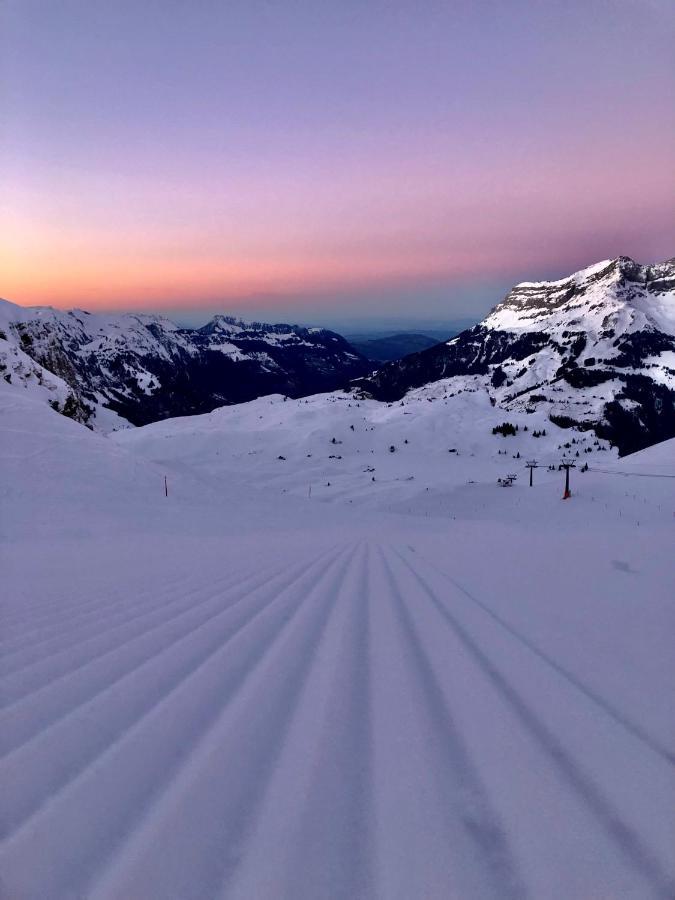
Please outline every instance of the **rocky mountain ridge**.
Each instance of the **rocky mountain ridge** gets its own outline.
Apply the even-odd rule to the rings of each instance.
[[[381,367],[376,373],[357,382],[358,389],[379,400],[398,401],[408,390],[439,382],[438,389],[448,396],[466,389],[484,388],[494,404],[506,409],[544,409],[556,423],[595,431],[626,454],[675,435],[675,259],[645,267],[624,256],[596,264],[559,281],[518,284],[481,323],[445,343]]]
[[[283,393],[293,397],[339,388],[373,367],[339,335],[326,329],[256,323],[218,315],[201,328],[182,328],[163,316],[123,314],[119,315],[91,314],[82,310],[62,311],[47,307],[25,308],[0,300],[0,376],[37,381],[37,371],[46,384],[59,382],[53,399],[63,412],[66,404],[73,417],[103,431],[128,423],[139,425],[165,418],[206,412],[223,405],[250,400],[264,394]],[[63,399],[62,382],[69,386],[70,393]],[[33,373],[27,359],[36,367]]]

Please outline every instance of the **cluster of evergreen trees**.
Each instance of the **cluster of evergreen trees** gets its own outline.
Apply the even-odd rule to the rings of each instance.
[[[504,436],[514,436],[518,430],[518,425],[514,425],[509,422],[505,422],[500,425],[493,427],[492,432],[493,435],[500,434]]]

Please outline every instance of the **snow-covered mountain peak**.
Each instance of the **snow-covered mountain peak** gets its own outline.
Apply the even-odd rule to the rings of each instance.
[[[255,321],[249,322],[233,316],[218,314],[198,330],[202,334],[236,335],[243,339],[261,339],[275,341],[280,336],[301,340],[311,336],[332,336],[339,337],[329,330],[321,328],[307,328],[299,325],[282,323],[273,324],[265,322]]]
[[[444,391],[450,396],[481,383],[495,404],[504,409],[538,410],[546,406],[551,420],[585,429],[594,428],[597,434],[615,442],[624,454],[675,435],[675,260],[647,267],[625,256],[594,264],[559,281],[519,283],[484,321],[445,343],[386,365],[358,385],[378,400],[398,400],[412,389],[449,379]]]
[[[623,256],[613,260],[605,260],[560,280],[544,282],[523,282],[515,286],[505,299],[494,308],[482,324],[488,329],[513,332],[536,331],[559,332],[572,330],[583,332],[597,338],[610,337],[643,329],[654,330],[675,335],[675,264],[672,260],[650,266],[640,265],[628,257]]]
[[[583,269],[569,276],[556,280],[551,280],[538,282],[524,281],[519,283],[514,287],[513,292],[535,288],[542,288],[546,287],[550,288],[568,285],[573,282],[579,283],[584,281],[599,274],[602,275],[606,274],[608,270],[613,268],[615,264],[619,260],[606,259]]]
[[[218,314],[198,330],[203,333],[215,333],[238,334],[247,327],[246,323],[235,317]]]

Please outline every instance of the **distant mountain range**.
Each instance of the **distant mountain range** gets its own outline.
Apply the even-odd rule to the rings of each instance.
[[[396,401],[412,388],[443,381],[442,390],[450,396],[465,389],[485,388],[495,406],[508,409],[547,410],[550,419],[561,425],[590,429],[628,453],[675,435],[675,259],[651,266],[640,265],[626,256],[596,264],[559,281],[520,284],[478,325],[439,345],[388,364],[357,383],[358,388],[378,400]]]
[[[320,328],[249,323],[228,316],[216,316],[203,328],[181,328],[163,316],[91,314],[80,310],[62,311],[46,307],[25,308],[0,300],[0,376],[39,388],[58,410],[102,430],[128,423],[140,425],[168,417],[208,412],[219,406],[250,400],[265,394],[280,393],[293,397],[333,390],[372,370],[372,365],[335,332]]]
[[[558,281],[519,284],[478,324],[439,344],[420,334],[396,334],[351,344],[342,336],[326,329],[247,322],[220,315],[201,328],[180,327],[164,317],[148,315],[93,315],[80,310],[61,311],[46,307],[24,308],[0,300],[0,375],[8,381],[40,392],[54,408],[101,431],[130,424],[140,425],[170,417],[195,414],[273,393],[296,397],[348,387],[388,403],[400,399],[411,389],[434,384],[434,394],[446,398],[470,389],[486,391],[493,405],[505,410],[538,411],[560,426],[591,430],[628,453],[675,435],[675,259],[648,267],[622,257],[599,263]],[[425,348],[398,359],[402,351],[416,344]],[[378,367],[372,359],[397,358]]]

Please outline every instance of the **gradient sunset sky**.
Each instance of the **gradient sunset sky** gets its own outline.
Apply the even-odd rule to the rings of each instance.
[[[331,0],[259,2],[255,0],[4,0],[0,5],[2,140],[0,146],[0,295],[15,302],[95,309],[160,309],[180,318],[207,318],[210,309],[254,317],[334,324],[442,321],[482,315],[515,281],[561,276],[601,259],[626,253],[644,263],[675,256],[675,3],[671,0],[477,0],[470,2]]]

